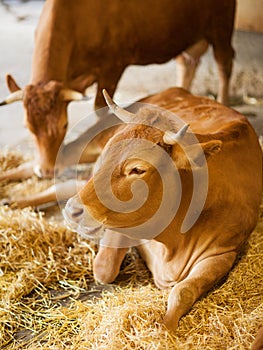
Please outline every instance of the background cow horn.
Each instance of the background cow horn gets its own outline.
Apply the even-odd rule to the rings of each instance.
[[[85,99],[85,95],[84,97],[83,94],[75,90],[69,89],[62,89],[60,93],[62,100],[67,101],[79,101]]]
[[[113,101],[105,89],[102,90],[106,102],[111,111],[121,120],[126,123],[128,123],[132,121],[134,121],[134,114],[129,112],[124,109],[120,107],[115,103]]]
[[[1,106],[12,103],[14,102],[23,100],[23,90],[20,90],[16,91],[7,96],[0,104],[0,106]]]
[[[185,124],[177,133],[174,133],[170,131],[166,131],[164,134],[163,139],[166,144],[174,145],[176,143],[180,142],[184,137],[189,126],[189,124]]]

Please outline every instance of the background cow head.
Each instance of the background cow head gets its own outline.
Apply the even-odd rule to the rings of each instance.
[[[53,177],[57,154],[66,134],[68,122],[67,111],[67,106],[70,101],[83,99],[82,93],[72,90],[64,88],[62,83],[57,81],[49,81],[45,83],[35,85],[31,84],[22,89],[17,84],[11,75],[7,75],[7,84],[11,93],[0,105],[8,104],[19,100],[23,102],[25,113],[25,123],[28,128],[34,137],[38,153],[38,157],[35,168],[35,173],[40,177]]]

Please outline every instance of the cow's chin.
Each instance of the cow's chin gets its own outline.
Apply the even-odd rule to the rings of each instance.
[[[87,226],[82,222],[78,222],[71,220],[69,216],[67,215],[67,211],[63,209],[63,215],[69,229],[79,234],[85,238],[90,240],[94,240],[96,241],[100,240],[103,236],[105,230],[103,226],[102,225],[95,227],[91,227]]]
[[[104,230],[103,226],[95,228],[91,228],[84,226],[78,225],[77,229],[75,231],[82,236],[87,239],[92,240],[98,241],[99,240],[103,237],[105,229]]]

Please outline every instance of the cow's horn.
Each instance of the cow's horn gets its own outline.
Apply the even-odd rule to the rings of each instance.
[[[128,123],[132,121],[134,121],[134,114],[130,112],[129,112],[124,109],[120,107],[114,102],[113,101],[105,89],[102,90],[106,102],[111,111],[121,120],[126,123]]]
[[[69,89],[62,89],[60,93],[62,100],[67,101],[79,101],[85,99],[85,96],[81,93],[75,90]]]
[[[174,145],[176,143],[180,142],[184,137],[189,126],[189,124],[185,124],[177,133],[174,133],[170,131],[166,131],[164,134],[163,139],[166,144]]]
[[[17,90],[6,97],[5,100],[4,100],[0,103],[0,107],[1,106],[12,103],[14,102],[23,100],[23,90]]]

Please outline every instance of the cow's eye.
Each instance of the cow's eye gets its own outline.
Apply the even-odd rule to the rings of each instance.
[[[129,173],[129,175],[135,174],[136,175],[141,175],[145,173],[146,171],[144,169],[136,167],[135,167],[131,169]]]
[[[65,123],[63,127],[64,130],[67,129],[68,125],[68,123]]]

